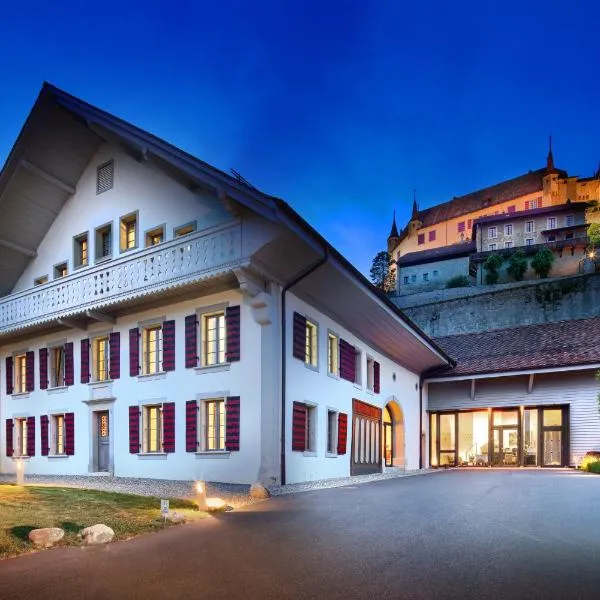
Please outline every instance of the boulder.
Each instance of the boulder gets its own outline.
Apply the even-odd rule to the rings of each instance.
[[[51,547],[54,543],[59,541],[63,538],[65,533],[63,529],[55,527],[45,528],[35,529],[29,532],[28,536],[31,542],[36,546]]]
[[[103,524],[97,524],[83,529],[78,534],[83,540],[84,545],[96,545],[108,543],[114,538],[114,531],[109,527]]]
[[[186,516],[176,511],[169,511],[169,512],[166,516],[166,520],[167,520],[173,523],[185,523],[186,521]]]
[[[250,497],[256,499],[266,499],[270,497],[270,493],[268,489],[260,482],[256,482],[251,485],[250,490]]]

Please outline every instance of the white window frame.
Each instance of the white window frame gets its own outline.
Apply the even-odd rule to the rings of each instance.
[[[227,364],[226,350],[227,346],[227,330],[225,316],[225,306],[206,309],[197,313],[200,330],[199,340],[200,346],[200,364],[202,368],[209,368],[221,366]],[[215,362],[211,363],[208,360],[209,353],[208,350],[210,342],[208,338],[209,324],[214,319],[216,319],[216,339],[212,342],[216,347],[215,351],[210,353],[215,355]]]
[[[318,370],[319,350],[319,328],[318,323],[314,320],[306,317],[305,340],[305,355],[304,362],[305,366],[314,370]]]
[[[326,423],[327,431],[327,441],[326,456],[337,456],[338,423],[338,411],[335,409],[327,407],[327,419]]]
[[[570,214],[565,216],[565,226],[570,227],[575,225],[575,216],[572,214]]]
[[[27,392],[27,357],[26,352],[19,352],[13,355],[13,394],[23,394]]]
[[[488,251],[496,251],[497,249],[497,244],[495,243],[493,243],[488,245]]]
[[[91,381],[95,383],[110,381],[110,333],[105,333],[94,336],[91,340]],[[105,377],[100,377],[99,374],[100,359],[101,355],[98,347],[101,342],[105,342],[105,347],[104,351],[105,355]]]
[[[374,367],[375,361],[373,357],[369,355],[367,355],[366,378],[366,382],[367,390],[374,393]]]
[[[163,413],[163,402],[157,402],[153,403],[149,402],[142,405],[141,408],[142,416],[141,420],[142,432],[142,454],[164,454],[164,439],[163,430],[164,426]],[[150,417],[156,409],[157,421],[157,428],[156,426],[157,435],[156,440],[151,440],[150,435]],[[151,441],[156,441],[156,447],[151,445]]]
[[[163,367],[163,328],[164,320],[150,323],[141,326],[141,334],[140,338],[141,346],[141,375],[156,375],[164,372]],[[152,362],[153,366],[151,369],[150,357],[153,351],[149,348],[150,338],[149,340],[150,331],[158,331],[157,341],[151,343],[157,345],[154,358]]]
[[[488,239],[496,239],[497,237],[497,226],[492,226],[488,227]]]
[[[65,364],[66,356],[64,343],[58,344],[56,343],[47,347],[47,357],[48,389],[56,389],[65,387]],[[60,368],[62,372],[57,374],[55,367],[55,358],[56,352],[60,352],[62,355],[62,365]]]
[[[28,457],[27,450],[27,443],[29,434],[27,424],[27,417],[18,417],[14,419],[14,425],[13,456],[18,457]]]
[[[203,452],[210,452],[221,453],[226,451],[225,443],[226,441],[226,397],[212,397],[210,398],[204,398],[200,401],[201,423],[201,427],[202,437],[200,446]],[[209,406],[215,406],[219,408],[214,412],[215,418],[213,425],[209,426]],[[209,438],[216,439],[218,434],[218,440],[214,447],[210,448]],[[213,429],[212,436],[209,435]]]
[[[547,229],[551,230],[552,229],[556,229],[557,227],[557,217],[553,216],[547,218]]]
[[[318,405],[311,403],[305,403],[306,410],[305,443],[305,447],[304,456],[316,456],[317,450]]]
[[[332,331],[328,330],[327,337],[327,371],[330,376],[337,378],[339,378],[340,368],[340,337]]]
[[[505,224],[504,227],[504,235],[507,237],[511,237],[513,234],[513,225],[511,224]]]
[[[525,233],[535,233],[535,220],[525,221]]]
[[[513,246],[513,242],[511,241],[505,241],[504,244],[504,248],[507,249],[512,248]]]
[[[52,444],[51,447],[51,455],[56,456],[62,456],[66,455],[66,432],[64,414],[62,413],[50,415],[51,435]]]
[[[530,246],[534,245],[534,239],[532,238],[526,238],[525,243],[526,246]]]

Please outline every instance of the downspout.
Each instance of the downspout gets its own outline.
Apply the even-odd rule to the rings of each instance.
[[[419,427],[420,425],[419,434],[419,469],[423,468],[423,429],[423,378],[422,373],[419,378]]]
[[[286,485],[286,361],[286,294],[288,290],[313,273],[327,262],[329,255],[328,249],[323,247],[324,256],[305,269],[283,287],[281,291],[281,397],[281,443],[280,454],[281,476],[281,485]]]

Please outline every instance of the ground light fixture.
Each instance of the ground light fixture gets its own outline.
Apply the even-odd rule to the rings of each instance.
[[[206,494],[206,486],[204,481],[196,481],[195,485],[196,497],[197,502],[199,510],[204,511],[208,509]]]

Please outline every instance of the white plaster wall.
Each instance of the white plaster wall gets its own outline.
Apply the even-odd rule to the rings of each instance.
[[[350,467],[352,440],[352,398],[383,408],[390,399],[395,399],[403,411],[405,432],[405,464],[407,469],[419,469],[419,376],[385,357],[331,319],[290,292],[287,297],[286,310],[286,356],[287,366],[286,389],[286,467],[287,483],[291,483],[337,477],[350,476]],[[329,329],[351,344],[359,348],[362,353],[362,385],[358,386],[350,382],[327,375],[327,333]],[[314,456],[292,450],[292,414],[294,401],[317,405],[317,448]],[[293,357],[293,312],[298,312],[318,323],[318,371],[311,369],[298,359]],[[347,451],[345,455],[326,457],[327,443],[327,408],[346,413],[348,417]],[[366,389],[366,365],[367,353],[381,364],[380,379],[381,393],[375,394]],[[396,382],[391,376],[396,373]]]
[[[0,414],[2,418],[0,437],[0,472],[10,473],[15,471],[15,461],[5,455],[5,419],[23,416],[36,416],[36,456],[27,460],[26,472],[42,474],[86,474],[90,470],[93,433],[90,412],[104,407],[86,405],[92,394],[92,384],[80,384],[80,339],[91,337],[95,331],[119,331],[121,335],[121,377],[112,384],[111,427],[114,461],[114,475],[122,476],[191,480],[196,479],[249,484],[257,479],[261,457],[261,327],[254,319],[240,292],[232,290],[119,318],[113,326],[103,323],[94,324],[86,332],[70,330],[1,348]],[[227,302],[232,305],[241,305],[241,361],[232,363],[227,370],[217,372],[197,369],[186,369],[184,365],[185,353],[184,318],[199,308]],[[241,397],[240,451],[217,457],[203,456],[185,452],[185,402],[200,394],[223,393]],[[176,321],[176,370],[154,378],[129,377],[129,329],[144,321],[163,316]],[[176,452],[158,457],[143,457],[129,453],[129,406],[155,399],[176,403]],[[39,390],[39,348],[60,340],[74,342],[74,364],[75,384],[66,390],[54,391]],[[41,456],[40,415],[57,411],[75,413],[75,455],[68,457],[51,459]],[[35,350],[35,391],[25,396],[14,397],[6,395],[5,358],[15,350]]]
[[[144,247],[146,231],[165,223],[165,241],[173,239],[173,228],[197,220],[198,231],[227,221],[232,217],[217,197],[205,192],[193,192],[162,172],[150,162],[138,162],[115,146],[104,144],[98,151],[82,175],[76,187],[76,193],[69,198],[39,246],[38,256],[30,261],[13,290],[15,292],[32,287],[34,278],[47,274],[52,281],[53,275],[53,265],[68,260],[69,273],[73,272],[73,237],[88,231],[90,266],[94,264],[95,251],[94,236],[95,229],[111,222],[113,234],[113,258],[120,256],[119,241],[119,218],[138,210],[138,249]],[[110,159],[114,159],[114,188],[96,196],[96,168]]]

